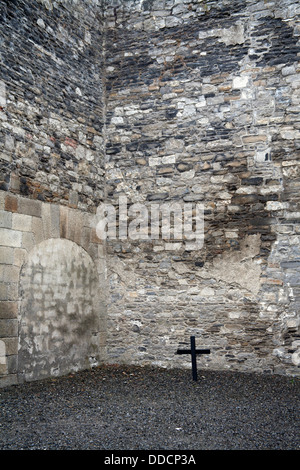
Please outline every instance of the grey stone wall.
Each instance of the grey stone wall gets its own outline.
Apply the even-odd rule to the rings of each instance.
[[[21,1],[8,1],[1,2],[1,87],[2,93],[0,147],[1,156],[0,179],[1,189],[19,193],[26,197],[51,202],[67,204],[73,207],[90,211],[103,199],[103,102],[103,39],[102,10],[98,1]]]
[[[103,130],[104,120],[103,79],[104,75],[103,12],[101,2],[64,0],[12,1],[6,0],[0,4],[1,65],[0,82],[0,152],[1,226],[0,359],[1,385],[53,375],[58,375],[97,364],[105,358],[106,339],[104,252],[95,234],[93,212],[104,196],[104,165]],[[49,245],[58,247],[49,258]]]
[[[188,342],[192,333],[203,347],[211,347],[212,354],[201,359],[203,367],[298,374],[299,360],[299,114],[299,6],[296,2],[217,1],[159,1],[113,2],[108,10],[106,67],[107,112],[106,181],[108,198],[117,202],[120,195],[126,195],[129,203],[172,202],[204,203],[205,219],[204,247],[196,251],[188,243],[162,239],[143,242],[112,240],[107,243],[110,290],[108,313],[108,349],[112,360],[173,366],[187,365],[188,361],[173,355],[179,344]]]
[[[103,362],[150,364],[166,367],[190,367],[189,359],[174,353],[195,334],[198,346],[210,347],[212,354],[201,358],[201,367],[298,375],[300,360],[299,314],[300,294],[299,156],[300,140],[299,103],[300,8],[294,0],[275,1],[117,0],[106,2],[98,0],[8,1],[1,2],[0,151],[0,205],[1,225],[0,372],[2,385],[82,368]],[[188,240],[161,236],[141,240],[128,237],[103,240],[97,238],[95,213],[103,201],[117,208],[121,197],[127,197],[128,209],[138,202],[150,211],[152,204],[204,204],[204,245],[200,248]],[[67,246],[65,255],[49,258],[49,245]],[[74,290],[74,272],[78,272],[78,292]],[[58,298],[65,289],[68,294],[63,303]],[[57,279],[49,280],[54,272],[57,265]],[[57,358],[61,343],[61,361]]]

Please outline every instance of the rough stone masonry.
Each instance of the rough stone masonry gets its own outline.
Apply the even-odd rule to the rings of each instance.
[[[300,5],[294,0],[115,0],[111,1],[91,0],[6,0],[1,2],[0,151],[1,164],[0,193],[1,226],[0,357],[1,386],[58,375],[105,363],[150,364],[165,367],[189,367],[189,359],[176,356],[177,347],[189,342],[190,335],[196,336],[198,346],[211,348],[211,354],[201,358],[201,368],[299,375],[300,357],[299,317],[300,299],[300,111]],[[199,250],[185,239],[98,239],[95,224],[97,208],[105,201],[117,208],[120,197],[126,197],[129,205],[137,203],[147,207],[154,203],[204,204],[204,246]]]

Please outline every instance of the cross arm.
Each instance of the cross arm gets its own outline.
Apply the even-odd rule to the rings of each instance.
[[[198,354],[210,354],[210,349],[195,349],[195,353]],[[191,354],[192,352],[192,350],[188,349],[190,350],[182,350],[178,349],[176,353],[177,354]]]

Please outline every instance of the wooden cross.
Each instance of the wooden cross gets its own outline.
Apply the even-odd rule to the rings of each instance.
[[[199,354],[210,354],[210,349],[196,349],[195,344],[195,336],[191,336],[190,338],[191,342],[191,349],[185,350],[178,349],[176,354],[191,354],[192,366],[192,370],[193,380],[197,382],[197,370],[196,355]]]

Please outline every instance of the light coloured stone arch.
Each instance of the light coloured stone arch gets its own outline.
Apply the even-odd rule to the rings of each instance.
[[[98,272],[97,267],[89,254],[81,247],[74,242],[66,239],[56,238],[50,238],[39,243],[29,252],[20,272],[19,293],[20,297],[19,320],[18,381],[24,381],[35,380],[47,377],[63,375],[70,372],[89,368],[100,363],[103,359],[106,329],[105,321],[104,282]]]

